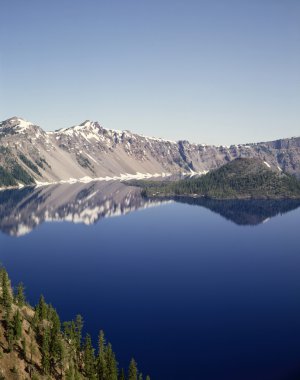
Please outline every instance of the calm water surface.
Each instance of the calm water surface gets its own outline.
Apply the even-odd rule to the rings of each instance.
[[[117,183],[59,186],[0,193],[0,259],[7,269],[14,285],[21,280],[26,285],[28,300],[35,305],[41,292],[55,306],[63,320],[69,320],[79,313],[83,315],[86,329],[97,339],[98,329],[103,329],[111,342],[122,366],[128,365],[131,355],[135,357],[141,371],[151,374],[151,380],[220,380],[225,379],[258,380],[300,379],[300,259],[299,236],[300,209],[295,202],[272,203],[262,202],[202,202],[188,201],[154,204],[142,199],[136,190]]]

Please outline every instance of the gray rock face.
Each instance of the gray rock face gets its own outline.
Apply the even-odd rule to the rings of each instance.
[[[192,144],[187,141],[176,142],[143,136],[126,131],[109,130],[102,127],[96,122],[87,121],[77,126],[63,129],[53,132],[46,132],[38,126],[16,117],[0,122],[0,187],[7,186],[7,182],[1,181],[1,172],[14,177],[17,184],[27,184],[23,175],[15,176],[16,170],[19,174],[20,168],[29,175],[33,182],[53,183],[83,179],[112,177],[147,173],[151,174],[203,172],[217,168],[227,162],[238,157],[257,157],[263,159],[272,167],[278,167],[290,173],[300,177],[300,137],[253,144],[225,146],[212,146],[201,144]],[[18,163],[18,170],[14,167],[14,163]]]

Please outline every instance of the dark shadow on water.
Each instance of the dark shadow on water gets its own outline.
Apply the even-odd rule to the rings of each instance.
[[[176,197],[173,199],[177,202],[192,205],[204,207],[220,215],[226,219],[231,221],[238,225],[257,225],[262,223],[273,217],[284,214],[296,209],[300,206],[300,200],[217,200],[201,198],[188,198]]]

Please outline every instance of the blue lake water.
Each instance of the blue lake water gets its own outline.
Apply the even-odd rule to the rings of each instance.
[[[79,313],[83,315],[86,330],[92,333],[96,341],[99,328],[104,330],[118,357],[121,366],[125,366],[133,355],[142,372],[151,374],[151,380],[219,380],[226,379],[259,380],[300,379],[300,260],[299,233],[300,209],[298,203],[238,202],[201,202],[191,201],[153,203],[143,200],[135,189],[119,184],[107,183],[53,187],[0,193],[0,260],[6,267],[14,285],[21,281],[25,284],[27,297],[32,304],[36,303],[41,293],[55,306],[63,320],[69,320]]]

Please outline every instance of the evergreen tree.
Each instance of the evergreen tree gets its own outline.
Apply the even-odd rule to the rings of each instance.
[[[18,309],[17,311],[14,315],[13,320],[13,328],[14,338],[15,340],[19,340],[21,338],[22,332],[22,322],[21,317]]]
[[[148,375],[147,374],[146,380],[150,380],[150,376]]]
[[[7,331],[9,325],[11,321],[11,308],[5,308],[4,311],[4,319],[3,317],[5,327]]]
[[[91,338],[89,334],[87,334],[85,339],[83,356],[84,362],[84,370],[87,378],[90,379],[94,378],[95,372],[95,360],[94,349],[92,346]]]
[[[138,380],[143,380],[143,376],[141,372],[138,377]]]
[[[73,322],[74,335],[74,339],[75,354],[76,360],[76,367],[79,368],[80,366],[80,357],[82,341],[82,340],[83,319],[81,315],[77,315],[74,324]]]
[[[37,313],[37,314],[39,321],[46,319],[47,315],[47,304],[45,302],[43,295],[41,295],[39,301],[39,302],[36,309]]]
[[[8,344],[8,351],[11,352],[13,348],[13,345],[15,340],[14,335],[14,331],[13,324],[11,320],[9,320],[7,324],[6,335],[7,340]]]
[[[61,331],[61,324],[60,319],[56,311],[53,307],[49,307],[48,310],[48,317],[50,321],[50,326],[51,324],[50,331],[49,352],[51,361],[51,365],[54,366],[57,361],[61,359],[62,354],[62,350]]]
[[[30,363],[34,362],[33,361],[33,355],[35,355],[36,351],[35,345],[34,344],[33,337],[31,336],[29,349],[30,351]]]
[[[106,380],[107,378],[107,371],[108,373],[106,358],[106,345],[104,333],[101,329],[99,333],[98,344],[98,349],[97,368],[97,376],[99,380]]]
[[[126,380],[126,378],[125,373],[123,367],[120,372],[118,380]]]
[[[81,315],[77,315],[75,321],[75,330],[76,348],[78,352],[79,352],[81,348],[82,333],[83,325],[83,319]]]
[[[117,363],[114,352],[113,352],[111,344],[109,343],[107,346],[106,352],[105,354],[106,358],[107,372],[107,380],[118,380],[118,372]]]
[[[39,319],[39,314],[37,308],[36,309],[33,316],[31,321],[31,325],[34,331],[36,332],[38,327]]]
[[[24,287],[22,283],[19,283],[17,287],[17,292],[15,298],[15,303],[20,307],[24,306],[25,302],[25,300]]]
[[[6,271],[3,267],[1,270],[1,282],[2,292],[1,303],[6,309],[10,309],[12,304],[12,299],[10,289],[10,283],[7,272]]]
[[[63,378],[63,371],[65,367],[65,365],[66,353],[64,345],[62,341],[62,339],[60,339],[59,344],[60,348],[59,351],[59,355],[57,359],[57,365],[60,370],[61,374],[61,378]]]
[[[48,328],[46,328],[42,337],[42,347],[41,351],[42,355],[42,359],[41,364],[42,362],[42,368],[44,372],[44,374],[49,374],[50,368],[50,354],[49,349],[50,337],[50,333]]]
[[[138,380],[138,373],[137,364],[133,358],[132,358],[129,365],[128,376],[128,380]]]
[[[65,339],[68,343],[67,352],[66,354],[68,358],[69,362],[73,363],[75,368],[74,369],[74,370],[79,368],[79,363],[80,353],[77,354],[76,346],[75,331],[75,325],[74,321],[68,321],[63,323],[63,331]]]

